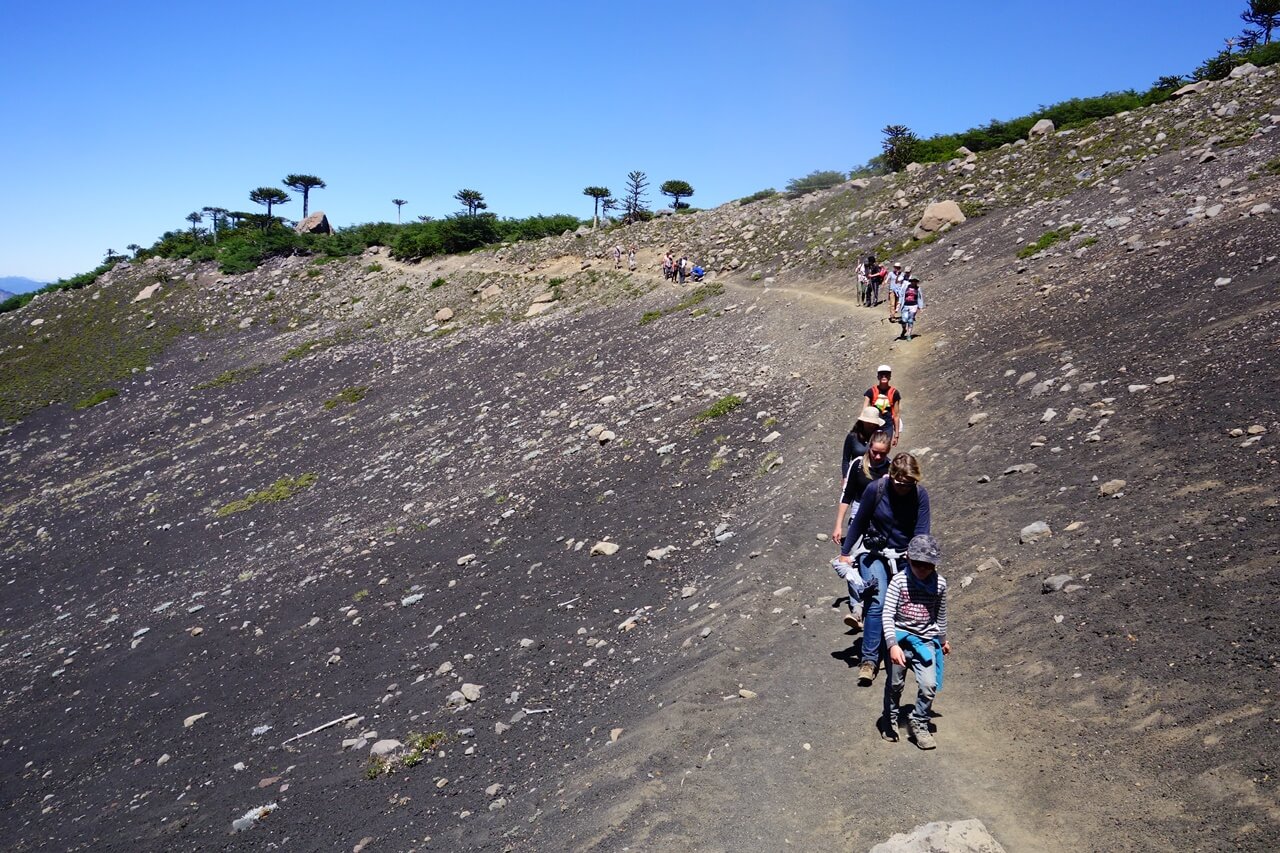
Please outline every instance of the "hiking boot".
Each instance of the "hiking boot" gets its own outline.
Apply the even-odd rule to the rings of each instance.
[[[844,624],[854,630],[858,630],[862,627],[861,622],[855,613],[849,612],[843,618]]]
[[[931,750],[936,748],[936,742],[929,730],[927,722],[920,722],[912,718],[908,718],[908,728],[911,736],[915,741],[917,747],[923,750]]]
[[[880,733],[881,738],[891,743],[897,743],[899,740],[898,725],[896,720],[887,720],[881,728]]]
[[[865,661],[860,665],[858,678],[860,686],[869,686],[873,683],[876,673],[875,665],[869,661]]]

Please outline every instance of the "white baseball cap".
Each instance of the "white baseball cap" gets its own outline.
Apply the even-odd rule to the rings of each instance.
[[[892,373],[892,369],[890,365],[886,364],[881,364],[877,369],[877,374],[882,373]]]

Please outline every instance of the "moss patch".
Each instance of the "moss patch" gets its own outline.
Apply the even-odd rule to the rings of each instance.
[[[272,503],[286,500],[316,483],[318,478],[315,473],[305,473],[296,477],[284,476],[265,489],[255,492],[244,498],[227,503],[216,511],[217,517],[225,517],[240,512],[246,511],[261,503]]]
[[[357,403],[364,399],[368,390],[367,387],[362,386],[358,387],[349,387],[344,389],[334,397],[329,399],[324,402],[323,407],[326,410],[331,410],[336,408],[344,403],[353,404]]]
[[[225,371],[213,379],[194,386],[193,390],[201,390],[228,386],[252,377],[261,372],[264,366],[259,363],[245,367]]]
[[[736,409],[744,403],[744,399],[733,394],[721,397],[710,406],[695,416],[695,421],[701,422],[720,417]]]
[[[119,392],[113,388],[104,388],[80,400],[76,401],[72,406],[76,409],[86,409],[97,405],[117,396]]]

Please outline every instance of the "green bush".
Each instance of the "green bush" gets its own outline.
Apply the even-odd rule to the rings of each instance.
[[[244,498],[229,502],[216,511],[217,517],[224,517],[251,509],[260,503],[280,502],[288,499],[317,482],[318,476],[313,473],[305,473],[297,477],[284,476],[265,489],[252,493]]]
[[[743,404],[745,400],[737,395],[731,394],[720,398],[707,408],[695,416],[695,420],[700,422],[717,418],[729,413]]]
[[[824,171],[816,170],[801,178],[790,179],[786,187],[787,193],[794,197],[803,195],[814,191],[831,188],[843,182],[846,178],[845,173],[838,171]]]
[[[76,402],[72,405],[76,409],[87,409],[102,403],[119,395],[115,388],[104,388],[87,397]]]
[[[1027,259],[1060,241],[1068,239],[1073,233],[1079,229],[1079,225],[1070,225],[1059,229],[1047,231],[1035,242],[1023,247],[1017,253],[1018,259]]]
[[[739,205],[746,205],[758,201],[773,197],[778,194],[776,189],[771,188],[767,188],[751,194],[739,200]]]

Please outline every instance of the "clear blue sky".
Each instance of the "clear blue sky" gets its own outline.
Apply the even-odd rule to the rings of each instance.
[[[404,217],[453,213],[452,193],[463,187],[479,189],[499,216],[562,212],[590,216],[584,185],[602,184],[620,193],[628,170],[644,170],[656,184],[677,177],[695,186],[694,206],[710,207],[817,169],[848,170],[877,153],[881,126],[903,122],[923,137],[1029,112],[1040,104],[1129,87],[1146,88],[1161,74],[1189,72],[1239,30],[1243,0],[1084,0],[1060,4],[1007,0],[962,4],[929,0],[912,3],[733,0],[628,3],[507,0],[484,2],[221,2],[27,3],[9,0],[0,40],[0,273],[49,280],[91,269],[109,248],[149,243],[204,205],[251,210],[247,192],[296,172],[316,174],[329,183],[311,199],[337,225],[396,218],[392,197],[407,198]],[[302,203],[297,199],[278,212],[299,219]]]

